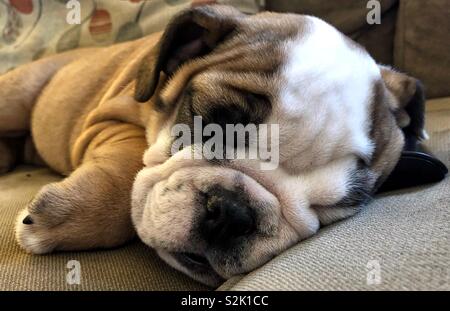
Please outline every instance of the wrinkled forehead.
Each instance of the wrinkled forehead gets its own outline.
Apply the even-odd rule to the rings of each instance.
[[[245,18],[230,35],[210,53],[202,57],[193,59],[181,66],[166,85],[160,95],[164,103],[171,103],[180,95],[188,83],[194,84],[205,88],[210,85],[221,80],[227,79],[226,83],[235,81],[244,87],[253,88],[259,86],[262,90],[272,87],[260,80],[260,84],[256,84],[248,77],[257,75],[271,79],[278,71],[286,58],[284,46],[286,42],[296,37],[301,30],[305,17],[287,14],[283,15],[272,13],[263,13]]]
[[[210,94],[214,94],[219,92],[210,92],[212,86],[234,87],[238,85],[241,89],[255,93],[263,93],[274,96],[278,95],[280,89],[287,81],[291,84],[309,80],[313,81],[322,75],[330,79],[338,88],[338,81],[347,78],[353,78],[348,74],[349,68],[360,68],[353,76],[361,75],[376,78],[379,74],[378,67],[363,48],[339,32],[332,26],[317,18],[305,15],[281,14],[266,12],[248,18],[243,21],[232,35],[207,56],[190,61],[181,67],[162,91],[160,96],[164,103],[174,102],[181,94],[188,84]]]

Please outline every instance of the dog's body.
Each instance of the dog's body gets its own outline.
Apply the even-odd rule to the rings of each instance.
[[[95,247],[109,247],[121,244],[135,235],[129,215],[131,188],[134,176],[142,166],[142,155],[147,146],[144,128],[151,112],[148,106],[140,105],[133,99],[133,85],[139,64],[157,42],[158,34],[144,39],[107,48],[77,50],[51,57],[23,66],[0,77],[2,88],[0,95],[0,132],[5,136],[18,136],[30,129],[39,158],[58,173],[71,176],[61,182],[48,185],[42,189],[25,213],[31,213],[32,225],[25,225],[21,223],[26,215],[19,217],[16,233],[20,244],[31,253],[43,253],[58,249],[83,249]],[[33,162],[32,148],[27,148],[25,158]],[[4,143],[2,152],[12,154],[14,150]],[[72,228],[76,228],[75,235]]]
[[[207,284],[217,284],[222,279],[254,269],[293,244],[315,233],[320,226],[352,215],[362,206],[395,166],[406,138],[421,139],[423,129],[423,101],[416,80],[376,64],[364,50],[327,24],[315,18],[296,15],[264,13],[249,17],[227,7],[207,6],[186,11],[175,18],[161,37],[157,35],[107,48],[75,51],[48,58],[19,68],[0,77],[0,136],[14,136],[31,129],[37,152],[49,166],[68,177],[64,181],[44,187],[27,209],[18,217],[17,238],[22,247],[33,253],[120,245],[134,236],[133,224],[141,240],[158,250],[161,257],[178,269]],[[200,115],[209,123],[279,124],[280,166],[273,171],[259,171],[256,166],[263,160],[210,161],[186,159],[189,147],[170,155],[170,128],[176,123],[192,124],[192,115]],[[0,143],[3,153],[11,154],[0,165],[11,165],[12,154],[5,143]],[[132,223],[130,217],[130,199],[132,206]]]

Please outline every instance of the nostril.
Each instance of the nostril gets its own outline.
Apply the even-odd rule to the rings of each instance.
[[[216,220],[220,217],[221,211],[221,209],[219,205],[220,203],[218,197],[214,196],[213,197],[209,197],[206,202],[206,219],[209,220]]]
[[[232,227],[231,236],[237,237],[251,234],[254,230],[254,221],[253,217],[250,212],[250,209],[246,206],[241,206],[240,209],[241,210],[238,214],[237,217],[232,224]]]
[[[251,234],[255,228],[253,213],[247,202],[240,197],[242,196],[229,190],[221,188],[216,189],[205,196],[206,213],[204,220],[201,225],[202,234],[209,242],[228,242],[237,237]]]

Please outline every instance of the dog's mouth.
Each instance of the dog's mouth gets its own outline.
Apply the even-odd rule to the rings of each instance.
[[[192,265],[203,268],[212,268],[207,258],[203,256],[197,254],[189,253],[178,253],[176,257],[178,258],[176,259],[181,259],[186,262],[187,262]]]
[[[184,252],[179,252],[177,253],[170,253],[171,256],[176,260],[178,264],[182,266],[190,276],[199,281],[205,284],[212,286],[217,286],[222,283],[225,279],[218,274],[212,266],[207,258],[204,256],[196,254]]]

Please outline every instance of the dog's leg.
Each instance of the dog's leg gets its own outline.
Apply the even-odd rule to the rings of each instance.
[[[17,133],[21,133],[30,129],[30,118],[33,105],[44,87],[57,71],[77,56],[76,52],[65,53],[49,57],[30,63],[23,65],[0,76],[0,136],[16,136]]]
[[[28,252],[40,254],[58,250],[82,250],[96,248],[104,248],[117,246],[131,239],[135,233],[131,222],[130,211],[131,190],[135,174],[142,166],[142,156],[146,146],[144,130],[128,124],[121,124],[122,129],[117,129],[117,134],[103,142],[99,146],[90,148],[85,155],[83,164],[62,182],[55,183],[44,186],[32,202],[18,217],[16,227],[16,237],[20,245]],[[96,146],[96,141],[90,146]]]

